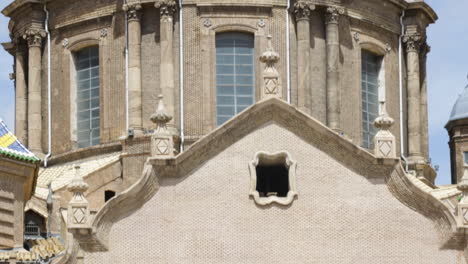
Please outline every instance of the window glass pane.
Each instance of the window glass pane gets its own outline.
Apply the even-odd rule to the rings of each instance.
[[[251,97],[237,97],[237,104],[242,105],[246,105],[248,106],[252,104],[253,102],[253,98]]]
[[[220,105],[234,105],[234,97],[232,96],[218,96],[217,99],[217,104]]]
[[[465,165],[468,165],[468,152],[464,152],[464,161]]]
[[[373,148],[373,138],[377,131],[373,124],[374,121],[379,113],[379,101],[378,97],[379,89],[379,81],[378,79],[382,57],[363,50],[361,59],[362,65],[362,82],[361,80],[362,88],[362,116],[363,146],[367,148]]]
[[[233,116],[234,114],[234,107],[232,106],[219,106],[218,105],[217,110],[218,115],[222,115]]]
[[[216,34],[216,57],[217,109],[217,125],[220,125],[252,104],[254,100],[254,69],[253,65],[254,59],[254,40],[253,35],[241,33],[229,33]]]
[[[217,87],[218,95],[234,95],[234,86],[219,86]]]
[[[99,85],[99,52],[98,47],[91,47],[78,51],[75,55],[75,60],[77,72],[76,76],[77,88],[77,139],[79,147],[87,147],[95,144],[99,144],[99,134],[100,118],[99,114],[100,100]]]

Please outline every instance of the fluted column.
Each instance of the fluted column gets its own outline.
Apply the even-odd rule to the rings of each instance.
[[[309,75],[310,75],[310,16],[311,10],[315,10],[315,6],[309,4],[302,0],[294,2],[293,11],[295,16],[297,27],[297,51],[298,56],[297,60],[298,66],[298,108],[310,114],[312,105],[311,104],[311,87]]]
[[[15,118],[15,133],[22,144],[28,144],[27,137],[27,127],[28,118],[27,108],[28,103],[27,88],[25,71],[26,69],[25,60],[26,56],[25,51],[25,47],[18,43],[16,47],[15,60],[15,83],[16,95],[15,102],[16,100]]]
[[[129,85],[128,89],[129,101],[129,128],[134,130],[135,135],[141,134],[143,130],[142,107],[142,95],[141,72],[141,23],[140,21],[142,8],[140,4],[129,4],[124,6],[124,10],[127,12],[128,24],[128,81]]]
[[[38,29],[30,29],[25,32],[24,37],[28,42],[29,53],[28,62],[28,147],[31,151],[40,156],[43,154],[42,145],[42,124],[41,101],[41,52],[42,40],[46,35],[45,31]]]
[[[339,21],[340,15],[344,14],[344,9],[333,7],[328,7],[326,10],[326,40],[327,62],[327,76],[326,80],[327,86],[327,124],[332,130],[339,131],[341,130],[340,123],[340,96],[339,73],[339,50],[340,46],[339,39]]]
[[[173,26],[174,15],[177,10],[177,3],[172,0],[163,0],[155,4],[155,7],[160,9],[160,61],[161,59],[160,68],[160,86],[161,92],[166,101],[167,111],[170,116],[174,116],[175,98],[174,72],[173,49]],[[174,120],[172,119],[168,124],[169,129],[174,128]]]
[[[408,111],[408,146],[410,159],[414,162],[423,160],[421,144],[421,105],[420,82],[420,67],[419,56],[421,37],[417,32],[412,34],[408,34],[404,36],[403,41],[406,45],[407,67],[407,77]]]

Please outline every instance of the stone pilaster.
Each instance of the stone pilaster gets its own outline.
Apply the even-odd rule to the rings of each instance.
[[[167,123],[173,118],[167,111],[164,104],[162,95],[160,95],[158,105],[155,113],[150,118],[152,122],[156,124],[156,128],[151,138],[151,156],[156,157],[173,157],[175,152],[174,145],[173,137],[167,127]]]
[[[160,9],[160,61],[161,59],[160,68],[160,86],[161,92],[164,97],[167,104],[167,110],[170,116],[174,116],[175,112],[174,110],[175,106],[175,89],[173,51],[173,39],[174,17],[177,10],[177,2],[173,0],[163,0],[156,3],[155,7]],[[170,130],[176,130],[172,119],[168,125]]]
[[[271,35],[268,35],[268,45],[267,49],[259,58],[261,62],[265,63],[265,68],[263,72],[263,78],[261,94],[261,99],[264,99],[272,97],[282,98],[282,88],[280,76],[275,66],[275,65],[279,60],[279,54],[273,50],[271,39]]]
[[[41,50],[43,38],[46,36],[46,31],[39,29],[28,29],[23,36],[27,41],[29,50],[28,51],[28,106],[28,148],[33,152],[39,156],[43,156],[42,141],[42,133],[41,92],[41,74],[42,70],[41,57]]]
[[[142,96],[141,63],[141,12],[142,6],[139,4],[126,4],[123,9],[127,12],[128,24],[128,68],[129,74],[128,78],[129,88],[129,128],[134,130],[135,135],[142,134],[143,129],[142,114]]]
[[[407,83],[408,105],[408,140],[409,158],[412,163],[418,163],[423,161],[421,143],[421,105],[420,82],[420,70],[419,53],[422,36],[418,33],[413,33],[411,34],[407,34],[402,38],[406,46],[407,66]]]
[[[344,14],[344,9],[336,7],[327,7],[325,16],[326,20],[326,40],[327,62],[327,76],[326,80],[327,86],[327,125],[332,129],[339,132],[341,130],[340,121],[340,95],[339,72],[339,52],[340,47],[339,36],[339,16]]]
[[[311,103],[311,85],[309,76],[310,74],[310,18],[311,11],[315,9],[315,6],[308,3],[302,0],[299,0],[294,3],[293,10],[295,16],[297,28],[297,50],[298,58],[297,56],[298,72],[298,107],[303,111],[310,114],[312,106]]]
[[[27,135],[28,123],[28,98],[27,91],[26,76],[25,72],[27,68],[25,64],[26,52],[26,48],[18,42],[16,46],[15,59],[15,82],[16,96],[15,100],[16,104],[15,115],[15,133],[20,142],[24,144],[28,144]]]

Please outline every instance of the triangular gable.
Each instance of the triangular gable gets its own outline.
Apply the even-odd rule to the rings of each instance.
[[[330,129],[317,120],[282,100],[274,98],[270,98],[259,102],[248,108],[190,146],[187,150],[173,158],[163,160],[156,158],[150,158],[150,161],[157,167],[163,168],[160,173],[173,175],[166,175],[174,177],[183,176],[199,166],[243,137],[268,123],[273,122],[290,131],[334,158],[349,168],[366,177],[381,177],[388,174],[389,170],[396,164],[397,160],[389,166],[383,166],[375,156],[365,149],[353,143],[349,140]],[[335,151],[339,149],[342,151]]]

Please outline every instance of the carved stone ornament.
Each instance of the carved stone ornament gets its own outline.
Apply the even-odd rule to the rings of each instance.
[[[70,39],[66,38],[62,40],[62,45],[65,49],[69,44],[69,40]]]
[[[266,26],[266,23],[264,19],[259,19],[257,23],[258,27],[263,28]]]
[[[255,153],[253,160],[249,163],[250,179],[250,190],[249,194],[254,200],[256,204],[261,205],[268,205],[274,203],[282,205],[290,205],[293,201],[297,194],[295,183],[296,169],[297,165],[296,161],[292,160],[290,154],[285,151],[270,153],[262,151]],[[258,165],[263,165],[266,164],[280,164],[286,166],[288,173],[288,177],[289,189],[287,194],[285,197],[281,197],[274,195],[270,195],[266,197],[261,197],[259,192],[257,190],[257,169],[256,169]]]
[[[141,11],[142,7],[141,4],[137,3],[131,3],[129,4],[125,4],[123,8],[123,9],[127,14],[128,21],[129,20],[139,20],[141,17]]]
[[[106,28],[104,28],[100,30],[100,37],[103,38],[107,37],[108,33],[108,29]]]
[[[260,58],[259,58],[261,62],[265,63],[265,68],[263,72],[263,85],[261,93],[261,98],[263,99],[271,97],[275,97],[282,98],[282,93],[280,76],[275,66],[275,65],[279,60],[279,54],[273,49],[271,41],[272,36],[268,35],[267,37],[268,41],[268,46],[266,51],[261,54]]]
[[[163,96],[159,94],[159,100],[158,105],[156,111],[150,118],[152,122],[156,124],[156,128],[151,138],[151,155],[154,157],[170,157],[174,156],[174,144],[172,135],[167,128],[167,123],[173,118],[167,112],[163,100]]]
[[[30,29],[26,30],[23,36],[24,39],[27,40],[28,44],[29,48],[30,47],[34,46],[39,47],[42,45],[42,41],[47,35],[47,34],[44,30],[40,29]]]
[[[295,2],[293,6],[293,12],[296,18],[296,20],[307,19],[309,19],[312,10],[315,10],[315,5],[309,3],[303,0],[299,0]]]
[[[420,34],[418,33],[414,33],[412,34],[407,34],[403,36],[403,42],[406,46],[407,53],[408,52],[419,52],[419,51],[421,44],[422,38]]]
[[[73,194],[72,198],[68,204],[68,216],[67,227],[69,231],[78,230],[78,232],[82,232],[80,230],[85,230],[90,228],[90,219],[89,204],[83,193],[88,190],[88,183],[84,182],[81,176],[79,171],[80,167],[76,165],[74,167],[75,172],[75,176],[67,187],[68,191],[72,192]]]
[[[212,23],[210,19],[208,18],[207,18],[203,21],[203,25],[208,28],[212,26]]]
[[[327,25],[328,24],[333,23],[338,24],[340,15],[343,15],[345,12],[344,8],[336,7],[327,7],[326,10],[326,14],[325,16]]]
[[[463,228],[468,228],[468,167],[464,167],[464,173],[460,181],[457,186],[458,190],[462,191],[462,197],[457,207],[457,223],[458,227]]]
[[[375,147],[374,153],[377,158],[396,159],[396,144],[394,135],[388,130],[394,125],[394,120],[389,116],[386,110],[385,102],[381,102],[381,111],[380,115],[376,118],[374,122],[374,126],[380,130],[377,133],[374,137],[374,149]]]
[[[162,0],[155,3],[155,7],[160,9],[160,10],[161,20],[163,16],[168,16],[172,17],[177,10],[177,2],[173,0]]]

